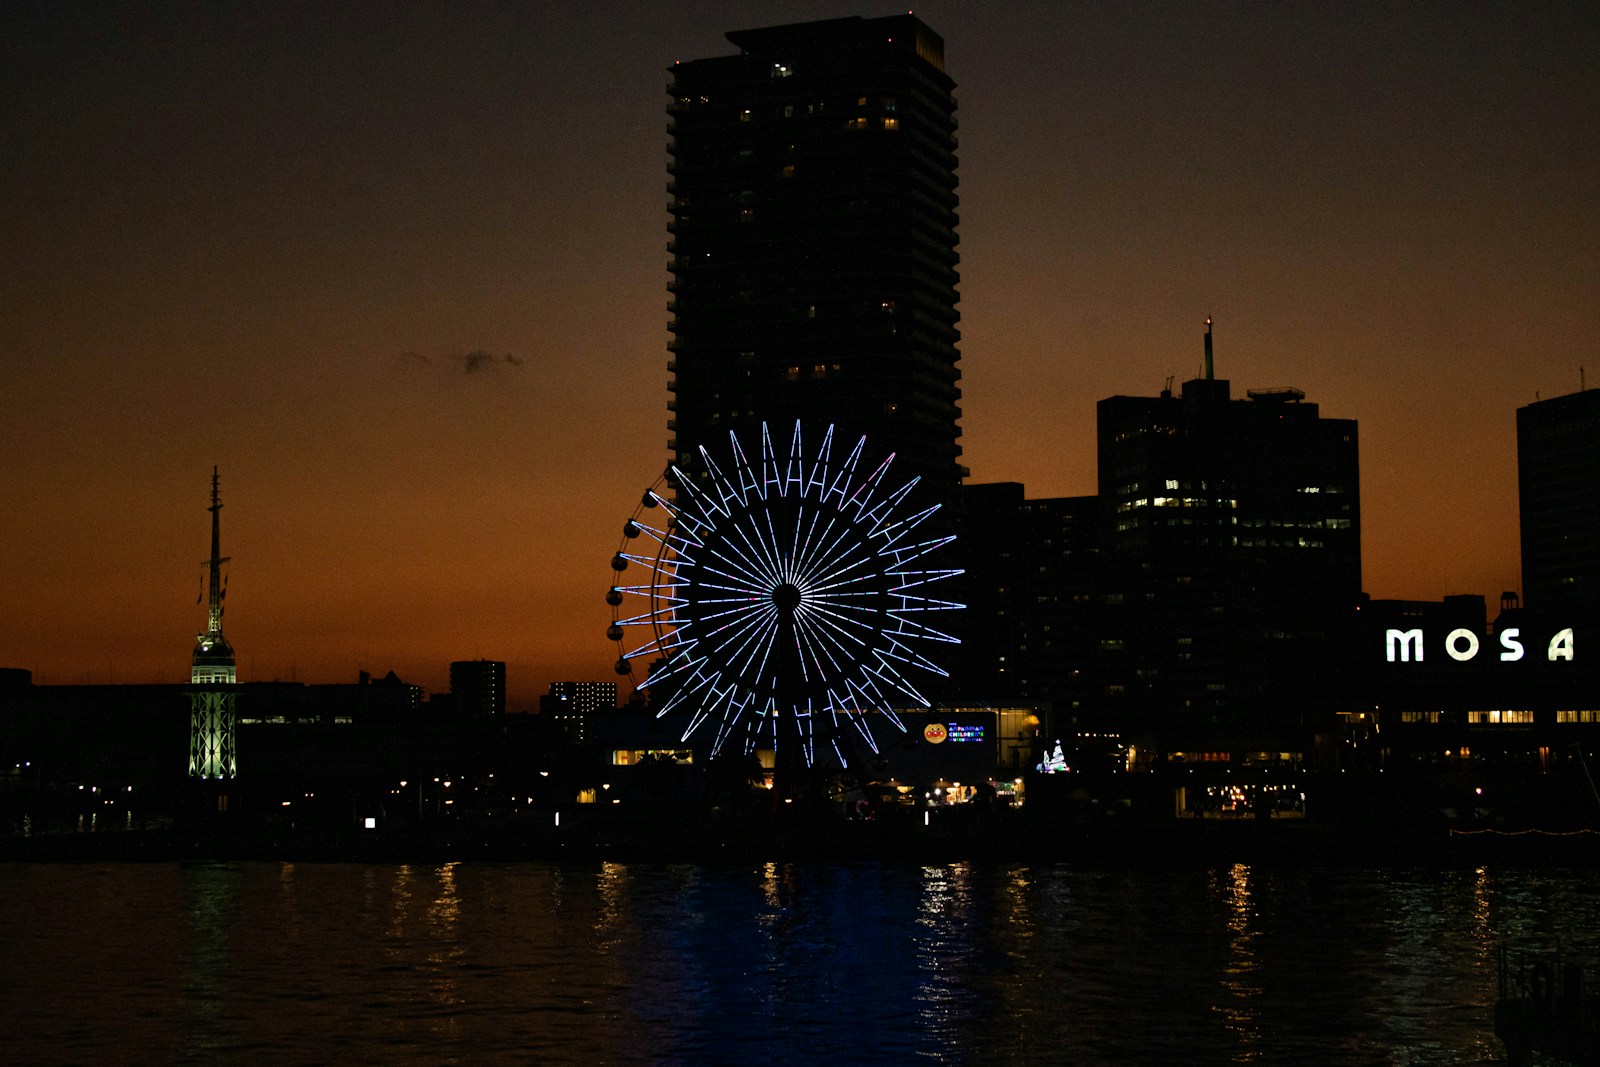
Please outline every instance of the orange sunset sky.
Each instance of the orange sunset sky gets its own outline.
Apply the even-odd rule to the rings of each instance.
[[[528,3],[6,4],[0,25],[0,665],[31,669],[40,683],[185,681],[197,629],[211,466],[222,468],[224,553],[232,557],[226,625],[243,680],[353,681],[360,668],[443,690],[450,659],[505,659],[514,711],[527,708],[552,680],[611,680],[605,592],[622,524],[666,460],[666,69],[673,61],[726,53],[729,29],[898,10],[837,3]],[[1593,3],[933,3],[915,9],[946,41],[947,67],[959,85],[963,442],[973,481],[1022,481],[1034,497],[1095,491],[1094,402],[1196,376],[1204,317],[1215,316],[1217,373],[1243,390],[1291,385],[1361,430],[1364,586],[1373,597],[1426,598],[1519,589],[1514,410],[1600,379],[1600,14]]]

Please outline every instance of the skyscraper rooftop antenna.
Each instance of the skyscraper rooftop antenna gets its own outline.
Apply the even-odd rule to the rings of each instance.
[[[1212,319],[1209,315],[1205,320],[1204,351],[1204,377],[1207,381],[1214,379],[1212,327]]]
[[[209,604],[207,634],[213,636],[220,635],[222,627],[223,599],[224,594],[221,579],[221,566],[230,559],[220,556],[220,512],[221,508],[219,467],[214,466],[211,491],[211,504],[208,509],[212,515],[211,552],[209,563]]]

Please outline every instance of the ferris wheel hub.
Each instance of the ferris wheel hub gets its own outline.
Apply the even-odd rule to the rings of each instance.
[[[781,611],[787,614],[793,614],[800,604],[802,599],[801,590],[795,584],[788,582],[781,582],[772,589],[771,598]]]

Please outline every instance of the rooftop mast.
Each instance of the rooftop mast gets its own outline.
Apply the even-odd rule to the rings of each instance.
[[[221,506],[219,487],[219,469],[214,465],[212,483],[210,512],[212,516],[211,543],[211,553],[209,561],[209,600],[207,636],[215,638],[220,636],[222,628],[223,600],[224,592],[221,581],[221,565],[229,561],[229,557],[220,557],[220,514]]]

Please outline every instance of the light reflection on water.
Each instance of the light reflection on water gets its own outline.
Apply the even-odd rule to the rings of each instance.
[[[712,866],[608,863],[409,866],[244,863],[176,865],[0,865],[0,1001],[17,1024],[0,1034],[3,1062],[551,1062],[693,1064],[779,1059],[860,1063],[1187,1063],[1462,1064],[1498,1059],[1490,1018],[1499,943],[1600,955],[1600,907],[1587,872],[1325,870],[1255,866],[1107,869],[1054,865],[767,864]]]

